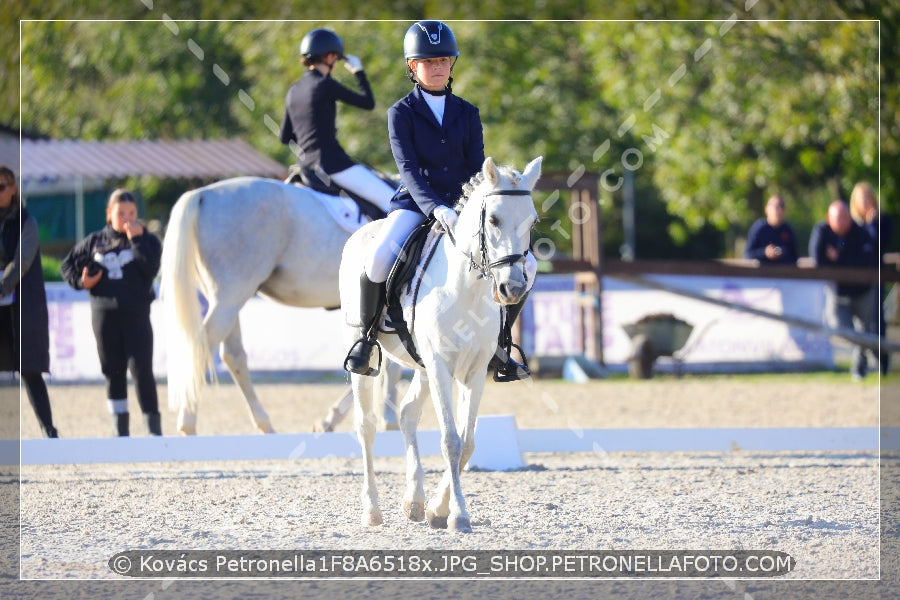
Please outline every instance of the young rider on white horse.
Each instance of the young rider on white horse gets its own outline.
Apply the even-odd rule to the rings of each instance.
[[[297,166],[319,172],[319,178],[326,179],[365,199],[387,213],[395,189],[382,180],[370,170],[354,162],[346,153],[336,138],[336,114],[338,101],[366,110],[374,109],[375,101],[361,62],[356,56],[345,55],[342,39],[329,29],[313,29],[301,40],[300,51],[303,64],[308,68],[302,78],[291,86],[286,97],[286,105],[279,138],[283,144],[297,143]],[[343,60],[346,67],[355,76],[360,93],[347,88],[330,76],[338,60]]]
[[[367,258],[364,271],[361,275],[360,338],[351,349],[345,361],[345,370],[363,375],[374,374],[368,363],[378,334],[378,322],[385,300],[384,283],[403,243],[414,229],[432,215],[444,231],[451,232],[458,216],[453,207],[461,196],[463,184],[479,171],[485,161],[482,125],[477,107],[451,93],[452,70],[459,52],[455,36],[448,26],[438,21],[420,21],[411,26],[405,34],[404,49],[408,76],[416,87],[388,110],[388,123],[391,148],[403,183],[391,201],[391,210],[377,235],[374,252]],[[527,367],[511,359],[504,348],[490,363],[501,380],[514,380],[529,376]],[[509,330],[525,302],[525,297],[520,303],[509,307],[505,327],[500,333],[501,349],[509,336]],[[537,266],[532,254],[527,254],[529,279],[533,282]]]

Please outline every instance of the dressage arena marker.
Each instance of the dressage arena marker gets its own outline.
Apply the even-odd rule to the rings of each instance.
[[[522,452],[625,452],[648,451],[681,452],[765,451],[857,451],[900,450],[900,428],[854,427],[815,428],[591,429],[582,431],[563,429],[517,429],[513,415],[479,416],[475,450],[468,467],[483,470],[508,470],[525,467]],[[193,461],[260,460],[311,458],[354,458],[362,455],[354,432],[329,433],[103,438],[21,439],[21,465]],[[403,439],[400,431],[382,431],[376,437],[374,451],[378,457],[405,456]],[[418,435],[421,455],[440,455],[439,430],[419,430]],[[19,464],[19,440],[0,440],[0,464]]]

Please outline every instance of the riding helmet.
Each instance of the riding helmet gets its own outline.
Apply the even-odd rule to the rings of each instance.
[[[337,53],[339,57],[343,58],[344,54],[344,46],[340,37],[332,31],[325,29],[319,28],[311,31],[305,35],[300,44],[300,54],[305,57],[318,56],[324,56],[332,52]]]
[[[404,53],[407,60],[411,59],[434,58],[450,56],[454,57],[459,56],[458,44],[452,31],[447,25],[439,21],[418,21],[407,30],[404,40]]]

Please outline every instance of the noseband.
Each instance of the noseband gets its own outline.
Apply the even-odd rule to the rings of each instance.
[[[510,254],[489,262],[486,235],[486,207],[484,201],[482,201],[480,217],[479,242],[481,258],[480,262],[476,262],[475,258],[470,253],[466,252],[470,262],[470,268],[479,271],[478,279],[485,278],[493,279],[492,269],[506,265],[511,265],[525,260],[528,250],[520,254]],[[505,190],[490,190],[481,196],[531,196],[532,191],[519,189]],[[456,247],[456,242],[452,235],[448,232],[451,241]]]

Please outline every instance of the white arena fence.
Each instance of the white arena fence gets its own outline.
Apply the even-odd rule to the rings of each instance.
[[[724,428],[686,429],[670,428],[569,430],[565,429],[518,429],[513,415],[487,415],[479,417],[476,433],[476,449],[467,468],[487,470],[511,470],[525,467],[524,453],[594,452],[598,453],[660,451],[665,452],[815,451],[862,452],[876,453],[880,450],[900,450],[900,428],[855,427],[809,428]],[[18,464],[27,465],[250,460],[292,460],[308,458],[352,458],[362,456],[355,432],[316,433],[148,437],[0,440],[0,464]],[[375,438],[375,455],[379,457],[405,456],[401,431],[382,431]],[[421,455],[440,455],[439,430],[418,431]]]

